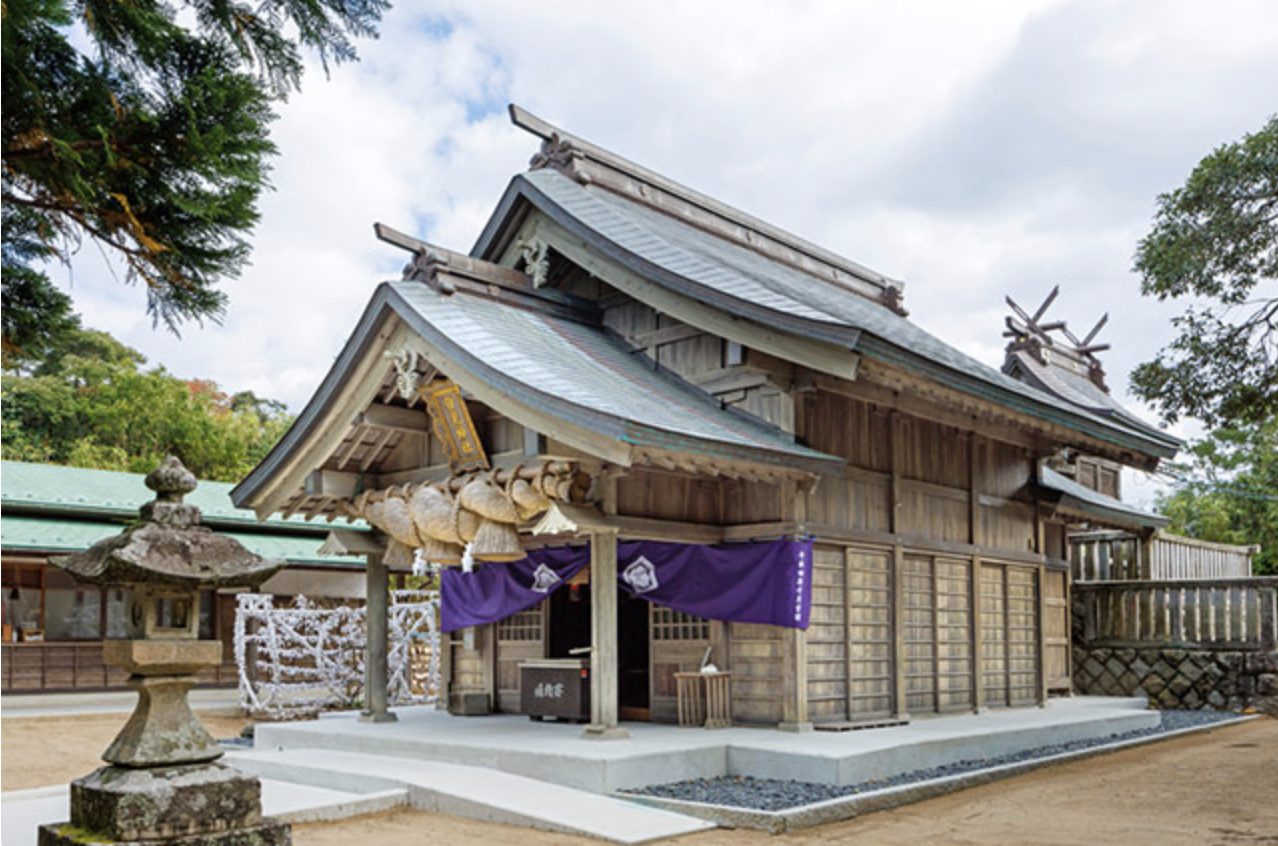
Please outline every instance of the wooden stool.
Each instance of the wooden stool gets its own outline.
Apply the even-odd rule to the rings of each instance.
[[[729,727],[731,723],[730,682],[730,673],[725,672],[709,673],[675,673],[677,688],[677,706],[679,726],[703,726],[708,729]]]

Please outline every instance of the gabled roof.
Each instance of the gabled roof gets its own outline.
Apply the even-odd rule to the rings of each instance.
[[[726,410],[711,396],[670,373],[651,366],[600,325],[582,322],[542,309],[516,307],[464,291],[446,295],[419,281],[386,282],[387,302],[431,346],[459,362],[467,374],[450,375],[463,386],[468,375],[556,417],[632,445],[694,452],[716,457],[804,467],[815,472],[839,472],[845,461],[796,444],[791,436],[755,418]]]
[[[1174,456],[1181,441],[1128,415],[1107,414],[1021,382],[949,346],[904,318],[888,293],[898,288],[885,277],[865,270],[857,286],[833,283],[818,272],[753,245],[751,231],[735,236],[731,228],[694,219],[686,204],[676,216],[652,190],[632,189],[631,180],[653,180],[653,174],[589,144],[580,155],[611,175],[602,180],[567,154],[583,141],[566,142],[556,129],[532,171],[515,176],[471,254],[494,261],[532,207],[591,248],[653,282],[759,324],[838,345],[919,374],[955,389],[1156,459]],[[874,278],[885,295],[880,303],[863,289]],[[663,191],[697,195],[664,179]],[[568,167],[555,166],[555,155],[568,162]]]
[[[840,473],[845,460],[797,445],[790,435],[751,416],[724,409],[714,398],[670,373],[650,365],[586,314],[576,314],[551,292],[538,293],[527,280],[522,286],[511,286],[512,278],[527,278],[504,268],[475,268],[486,263],[460,257],[450,269],[447,251],[436,251],[434,272],[449,278],[432,284],[412,279],[381,284],[333,368],[284,438],[232,493],[235,502],[256,507],[267,484],[323,425],[338,390],[365,357],[381,353],[372,339],[393,320],[401,321],[410,335],[405,344],[418,350],[438,371],[499,412],[525,425],[533,425],[528,415],[542,415],[564,426],[555,436],[591,454],[600,455],[593,445],[603,441],[616,445],[617,452],[599,457],[628,463],[635,449],[681,452],[713,460],[770,465],[783,472]],[[485,285],[467,284],[467,277],[477,271],[486,272]]]
[[[1058,509],[1086,518],[1091,518],[1106,524],[1128,527],[1164,528],[1170,524],[1170,518],[1147,512],[1086,487],[1047,467],[1039,467],[1038,485],[1045,500],[1055,502]]]

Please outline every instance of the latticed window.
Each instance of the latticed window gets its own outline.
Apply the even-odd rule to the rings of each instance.
[[[687,613],[653,605],[652,610],[653,614],[652,621],[653,639],[659,641],[679,641],[708,640],[710,636],[710,624],[708,620]]]
[[[518,613],[498,622],[498,639],[502,641],[536,641],[542,638],[542,609],[540,607]]]

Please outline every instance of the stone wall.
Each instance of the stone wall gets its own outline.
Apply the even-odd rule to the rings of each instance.
[[[1249,709],[1278,717],[1278,652],[1204,651],[1163,647],[1123,648],[1080,647],[1074,646],[1074,685],[1078,694],[1122,696],[1146,694],[1152,706],[1162,709],[1196,709],[1210,708],[1240,712]]]

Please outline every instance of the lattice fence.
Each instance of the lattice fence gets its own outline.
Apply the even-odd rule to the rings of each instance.
[[[238,598],[234,643],[241,705],[252,714],[277,719],[295,718],[326,710],[358,707],[363,700],[365,633],[365,608],[346,605],[324,607],[298,596],[290,606],[277,608],[271,595],[241,594]],[[433,703],[438,695],[440,680],[439,595],[433,591],[394,591],[391,596],[388,630],[389,699],[393,705]]]

